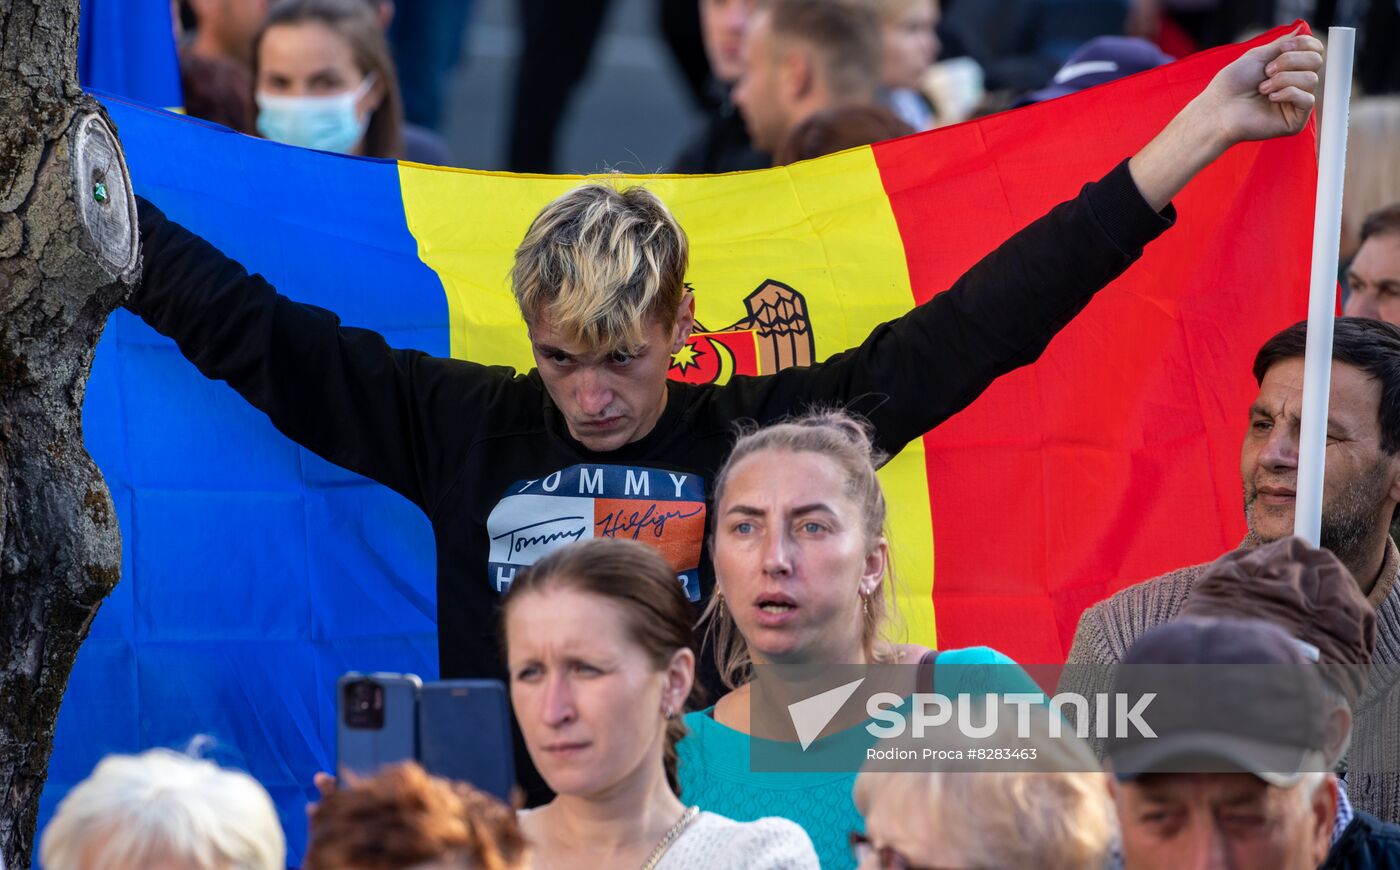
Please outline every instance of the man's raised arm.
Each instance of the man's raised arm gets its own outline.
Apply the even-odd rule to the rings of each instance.
[[[471,441],[471,425],[493,393],[511,384],[510,372],[389,347],[381,336],[369,330],[343,327],[333,312],[287,299],[201,238],[168,219],[151,202],[138,201],[144,258],[142,284],[126,305],[159,332],[175,340],[183,354],[207,377],[225,381],[266,415],[283,434],[322,457],[389,486],[431,513],[439,491],[449,484]]]
[[[1204,90],[1170,121],[1166,127],[1129,162],[1129,169],[1142,196],[1154,210],[1164,209],[1195,175],[1236,143],[1292,135],[1302,130],[1313,107],[1322,62],[1322,44],[1316,38],[1296,32],[1250,50],[1219,72]]]
[[[1095,294],[1122,274],[1175,218],[1169,201],[1202,169],[1235,143],[1294,134],[1303,129],[1312,107],[1322,61],[1320,41],[1297,32],[1246,52],[1227,66],[1137,154],[1021,230],[974,265],[949,288],[903,316],[877,328],[863,344],[810,369],[786,371],[739,387],[759,394],[746,403],[760,420],[779,417],[805,405],[842,402],[871,417],[881,449],[893,453],[970,404],[999,376],[1037,360],[1056,334],[1089,303]]]

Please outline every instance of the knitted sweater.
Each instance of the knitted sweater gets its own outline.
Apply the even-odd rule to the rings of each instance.
[[[1386,553],[1378,581],[1368,597],[1377,614],[1377,638],[1370,675],[1371,679],[1354,712],[1352,748],[1346,759],[1349,798],[1357,808],[1390,822],[1400,821],[1400,582],[1400,551],[1388,537]],[[1100,667],[1066,668],[1058,691],[1089,694],[1109,690],[1110,667],[1119,662],[1136,639],[1149,629],[1176,617],[1196,581],[1207,567],[1209,563],[1184,568],[1128,587],[1087,609],[1080,618],[1067,665],[1095,665]],[[1101,740],[1089,740],[1101,753]],[[1247,538],[1241,548],[1252,546],[1254,542]]]
[[[768,817],[749,822],[738,822],[710,812],[701,812],[670,846],[656,865],[656,870],[683,870],[756,868],[760,870],[817,870],[820,866],[810,839],[800,826],[788,819]]]

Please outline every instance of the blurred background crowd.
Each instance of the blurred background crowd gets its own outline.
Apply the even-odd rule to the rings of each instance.
[[[381,114],[404,116],[409,136],[366,144],[377,156],[435,158],[458,166],[531,172],[732,170],[764,161],[744,152],[744,126],[773,127],[762,95],[735,120],[734,91],[753,61],[773,52],[745,52],[754,0],[433,0],[312,0],[281,4],[267,0],[176,0],[186,104],[191,113],[255,133],[261,113],[252,95],[336,94],[374,73],[371,101]],[[876,33],[859,21],[831,31],[825,21],[787,22],[782,32],[750,33],[766,49],[798,43],[815,65],[812,102],[882,106],[916,131],[1062,94],[1250,35],[1301,16],[1319,33],[1331,25],[1356,26],[1361,34],[1356,83],[1368,99],[1400,91],[1400,8],[1380,0],[876,0]],[[287,64],[332,66],[344,59],[343,81],[298,82]],[[1397,110],[1364,100],[1357,115],[1380,128]],[[707,132],[723,140],[720,155],[697,150]],[[876,130],[874,119],[847,123]]]

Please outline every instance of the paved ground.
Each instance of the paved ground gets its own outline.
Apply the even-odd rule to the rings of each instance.
[[[663,172],[699,120],[684,88],[683,80],[658,32],[655,20],[655,0],[613,0],[589,69],[566,114],[555,168],[556,172],[583,173],[613,169],[626,172]],[[448,90],[443,132],[460,166],[483,169],[503,169],[510,98],[520,36],[515,13],[515,0],[476,0],[466,38],[464,58]],[[666,2],[690,2],[694,0],[662,0]]]

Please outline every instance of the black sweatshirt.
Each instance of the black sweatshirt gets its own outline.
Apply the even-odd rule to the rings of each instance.
[[[226,381],[293,440],[328,460],[378,481],[418,504],[432,522],[437,548],[438,638],[442,678],[505,676],[498,652],[496,603],[513,572],[552,547],[590,535],[625,535],[663,546],[694,600],[703,601],[714,585],[704,534],[714,475],[731,447],[736,419],[768,423],[814,406],[849,405],[870,418],[880,450],[890,455],[971,403],[996,377],[1036,360],[1059,330],[1141,254],[1142,247],[1172,224],[1173,212],[1155,213],[1138,192],[1125,163],[1024,229],[976,264],[947,291],[873,331],[863,344],[813,366],[707,386],[671,382],[664,412],[649,435],[616,451],[595,454],[574,440],[537,374],[395,349],[373,331],[343,326],[332,312],[290,300],[144,201],[139,202],[145,277],[127,306],[168,337],[206,376]]]

